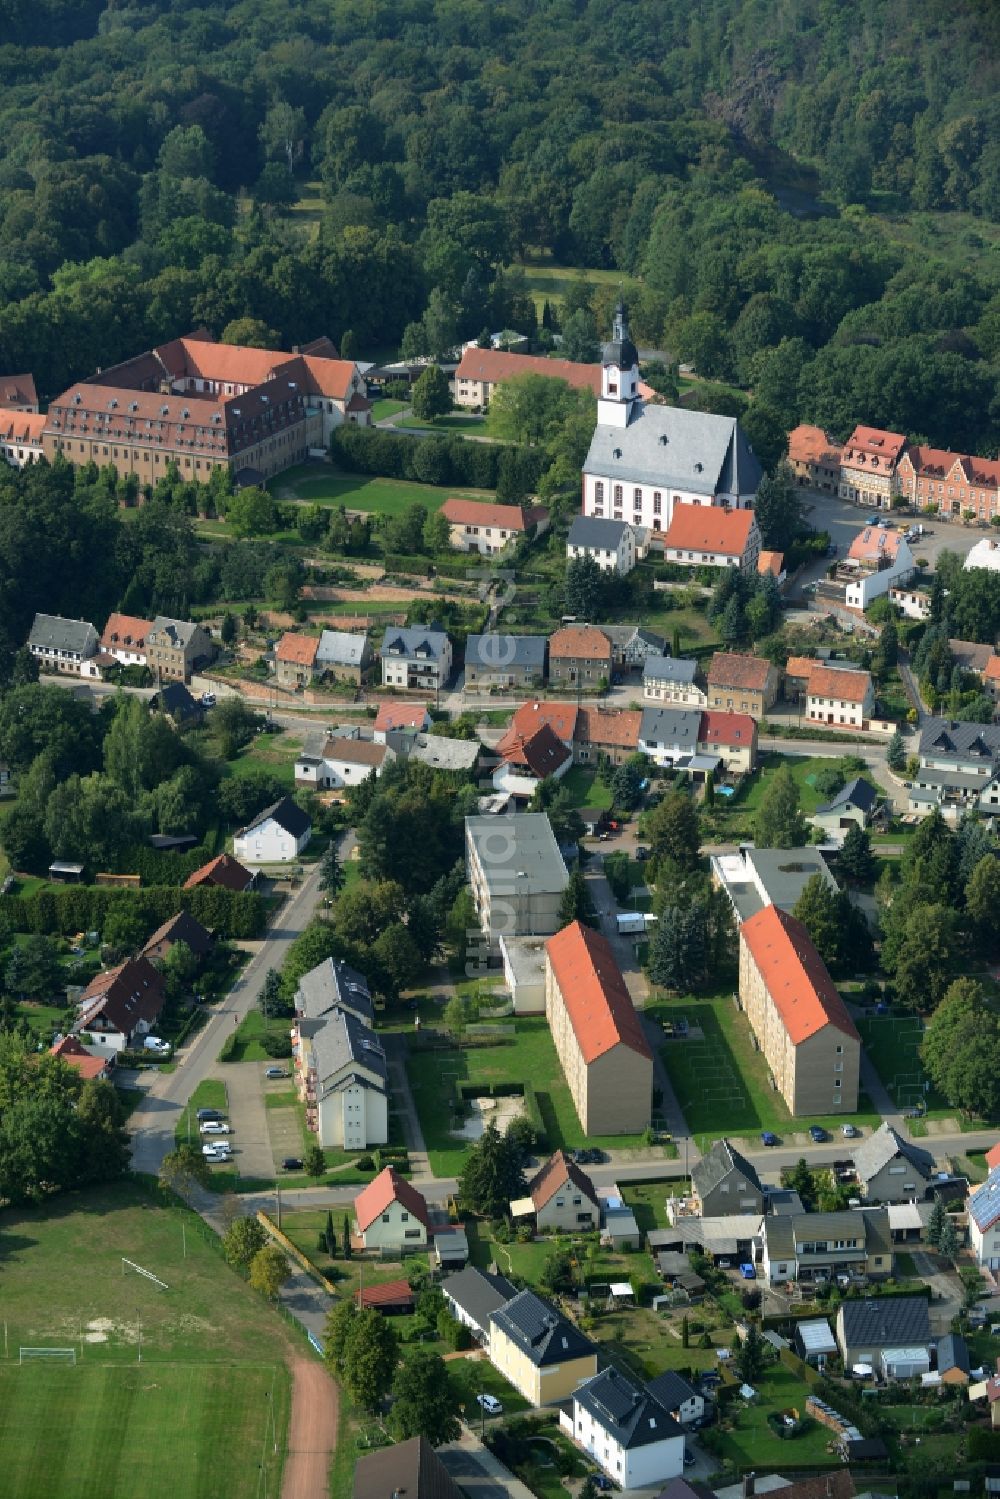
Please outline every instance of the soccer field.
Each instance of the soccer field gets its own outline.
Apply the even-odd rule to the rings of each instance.
[[[277,1499],[285,1449],[290,1393],[287,1359],[303,1348],[275,1311],[229,1267],[195,1215],[127,1183],[54,1199],[39,1208],[6,1208],[0,1215],[0,1491],[5,1499],[247,1499],[266,1493]],[[77,1364],[19,1361],[21,1347],[74,1349]],[[158,1276],[166,1290],[122,1264],[123,1256]]]
[[[260,1494],[262,1460],[267,1462],[268,1492],[275,1493],[280,1464],[271,1432],[270,1401],[283,1392],[284,1368],[263,1366],[97,1364],[85,1362],[73,1366],[32,1364],[0,1366],[0,1450],[3,1466],[2,1491],[6,1499],[175,1499],[229,1499]]]

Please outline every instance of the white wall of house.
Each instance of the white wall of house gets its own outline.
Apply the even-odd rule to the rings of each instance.
[[[897,586],[910,578],[914,570],[913,558],[907,543],[901,539],[894,559],[889,567],[863,574],[847,584],[845,596],[846,606],[854,608],[865,609],[878,597],[888,593],[891,586]]]
[[[427,1232],[423,1223],[397,1201],[392,1201],[388,1207],[362,1234],[366,1249],[393,1250],[427,1248]]]
[[[386,1144],[388,1139],[388,1115],[386,1094],[355,1082],[334,1089],[319,1099],[317,1114],[317,1137],[323,1148],[364,1149],[370,1146]]]
[[[992,1270],[1000,1269],[1000,1220],[984,1231],[980,1230],[970,1214],[969,1223],[969,1242],[977,1264]]]
[[[583,546],[567,543],[567,558],[571,560],[588,556],[594,559],[602,571],[623,576],[629,573],[636,565],[636,549],[635,532],[629,524],[624,530],[618,546],[615,550],[590,546]]]
[[[658,680],[644,679],[643,688],[643,696],[646,701],[703,709],[707,707],[707,693],[695,683],[675,683]]]
[[[590,516],[625,520],[634,526],[641,526],[663,533],[669,528],[674,506],[679,503],[709,506],[715,503],[713,497],[660,485],[629,483],[609,475],[585,473],[583,477],[583,514]]]
[[[623,1449],[612,1435],[595,1420],[574,1399],[573,1413],[575,1438],[591,1455],[612,1480],[625,1490],[652,1486],[682,1475],[683,1471],[684,1437],[672,1420],[663,1441],[646,1444],[633,1450]]]
[[[288,832],[272,818],[243,834],[234,837],[234,857],[241,862],[249,864],[293,862],[308,844],[311,834],[311,827],[297,838]]]
[[[842,725],[861,728],[866,719],[870,718],[874,708],[874,694],[869,686],[863,701],[821,696],[806,692],[806,717],[818,723]]]

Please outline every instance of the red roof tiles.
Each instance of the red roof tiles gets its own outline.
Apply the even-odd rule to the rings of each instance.
[[[304,635],[294,632],[286,632],[278,642],[275,651],[275,660],[286,663],[302,665],[310,667],[314,666],[320,642],[318,637]]]
[[[101,644],[107,651],[122,650],[137,652],[145,650],[147,633],[154,628],[152,621],[130,616],[116,612],[109,616],[101,638]]]
[[[184,882],[183,888],[190,889],[205,884],[215,884],[236,892],[247,890],[254,878],[232,855],[225,853],[215,857],[197,870]]]
[[[604,661],[610,666],[612,659],[612,647],[609,638],[597,627],[589,625],[568,625],[556,631],[550,638],[549,645],[550,662],[554,659],[594,659]]]
[[[541,1167],[528,1183],[528,1194],[532,1200],[536,1211],[544,1207],[557,1192],[571,1182],[591,1203],[597,1204],[597,1194],[591,1179],[559,1149]]]
[[[718,506],[704,506],[693,504],[675,504],[670,525],[662,541],[666,550],[675,549],[741,558],[748,549],[752,529],[755,525],[755,516],[751,510],[727,510]]]
[[[651,1058],[651,1052],[634,1005],[609,943],[602,935],[576,921],[545,942],[547,960],[558,987],[583,1059],[588,1065],[620,1044],[644,1057]]]
[[[825,464],[830,467],[839,467],[842,450],[841,445],[831,440],[821,428],[802,423],[789,434],[788,445],[789,461],[810,464]]]
[[[570,744],[574,738],[579,710],[576,704],[541,700],[524,703],[513,715],[510,725],[497,746],[498,753],[504,754],[516,737],[529,738],[543,722],[549,724],[563,743]]]
[[[853,1039],[859,1039],[856,1027],[804,925],[791,915],[775,906],[767,906],[743,923],[739,932],[761,976],[776,1010],[793,1044],[798,1045],[830,1024]]]
[[[355,1198],[355,1211],[359,1228],[363,1233],[395,1200],[427,1228],[430,1221],[425,1199],[419,1191],[397,1173],[392,1165],[384,1168]]]
[[[422,730],[430,723],[429,706],[424,704],[390,701],[384,701],[380,703],[374,723],[374,729],[382,732],[395,729],[408,728]]]
[[[526,769],[539,780],[544,779],[564,765],[571,756],[571,752],[548,723],[543,723],[528,737],[517,735],[512,739],[509,732],[500,743],[506,747],[498,749],[504,762],[513,766]]]
[[[766,691],[771,662],[764,658],[733,653],[718,651],[714,654],[710,664],[707,679],[709,686],[759,691]]]
[[[473,525],[501,529],[522,534],[530,523],[521,507],[512,505],[494,504],[452,496],[441,506],[441,513],[451,525]]]

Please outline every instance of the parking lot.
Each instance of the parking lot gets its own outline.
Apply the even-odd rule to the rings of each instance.
[[[880,518],[885,519],[890,526],[923,524],[926,533],[910,544],[913,556],[925,559],[932,571],[942,550],[949,550],[964,557],[976,542],[993,533],[991,528],[984,529],[976,525],[968,526],[935,516],[930,518],[878,511],[846,501],[830,495],[804,491],[801,499],[804,519],[815,529],[828,531],[832,542],[837,548],[837,557],[842,561],[860,529],[867,524],[877,524]],[[824,577],[831,559],[824,558],[803,569],[798,585]]]

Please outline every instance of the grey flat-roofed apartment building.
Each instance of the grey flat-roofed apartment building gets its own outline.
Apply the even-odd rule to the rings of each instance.
[[[568,871],[545,813],[524,813],[501,817],[479,816],[465,818],[467,876],[483,932],[495,940],[501,935],[549,935],[560,929],[559,906],[568,881]]]

